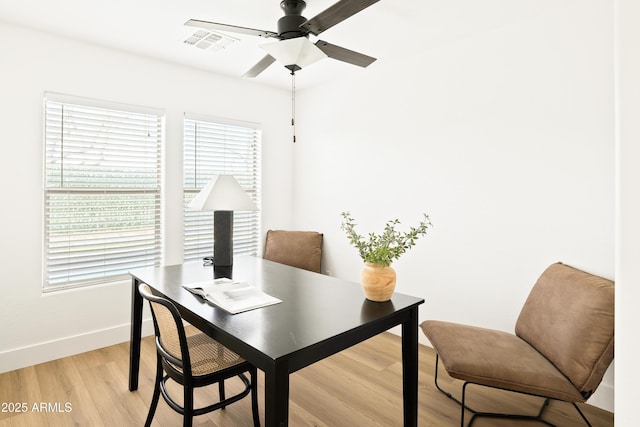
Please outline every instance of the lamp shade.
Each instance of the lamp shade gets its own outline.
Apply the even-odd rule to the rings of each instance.
[[[295,37],[297,38],[287,39],[276,42],[261,45],[260,47],[265,50],[279,62],[286,66],[295,66],[302,68],[327,57],[325,53],[312,43],[305,37]]]
[[[211,210],[212,211],[255,211],[259,209],[241,187],[234,177],[230,175],[214,175],[207,185],[196,195],[189,205],[190,208],[203,211]]]

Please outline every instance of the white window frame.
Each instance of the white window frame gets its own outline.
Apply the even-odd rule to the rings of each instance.
[[[162,153],[164,129],[164,110],[129,105],[45,92],[44,109],[44,220],[43,292],[127,280],[129,269],[160,264],[162,255]]]
[[[261,219],[261,166],[262,130],[259,124],[187,113],[184,117],[184,177],[183,181],[184,195],[184,262],[200,260],[213,255],[213,211],[196,211],[188,207],[189,202],[207,183],[216,174],[232,174],[260,210],[253,212],[234,212],[234,255],[251,255],[256,256],[260,253]]]

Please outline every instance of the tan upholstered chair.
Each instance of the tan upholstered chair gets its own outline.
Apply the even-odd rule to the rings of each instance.
[[[586,401],[595,391],[614,356],[614,282],[562,264],[556,263],[547,268],[537,281],[523,307],[515,326],[515,334],[446,322],[429,320],[422,323],[421,328],[437,352],[435,378],[436,388],[461,405],[461,426],[464,426],[465,408],[473,413],[469,425],[476,416],[501,417],[535,419],[548,425],[553,425],[541,418],[550,399],[571,402],[587,424],[591,425],[575,403]],[[538,396],[546,398],[538,414],[527,416],[478,412],[465,406],[466,389],[470,383]],[[450,376],[463,381],[461,402],[437,385],[438,357]]]
[[[301,231],[269,230],[267,233],[263,258],[268,260],[311,271],[320,273],[321,269],[322,251],[323,234],[311,231]]]
[[[186,336],[181,317],[173,304],[165,299],[151,294],[149,287],[142,283],[138,288],[141,296],[149,301],[153,318],[156,337],[157,365],[154,391],[145,426],[150,427],[161,394],[169,406],[183,416],[183,426],[191,426],[193,417],[226,407],[251,393],[251,398],[254,426],[260,426],[257,397],[257,369],[233,352],[203,333]],[[193,388],[210,385],[218,382],[219,401],[206,407],[194,409]],[[244,385],[244,389],[236,395],[226,398],[225,393],[224,380],[238,376]],[[170,378],[183,386],[183,406],[176,402],[168,393],[166,383]],[[249,372],[250,380],[244,374]]]

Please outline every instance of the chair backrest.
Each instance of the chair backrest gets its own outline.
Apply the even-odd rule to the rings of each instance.
[[[142,283],[139,287],[139,291],[142,297],[149,301],[150,306],[153,318],[157,346],[162,356],[176,366],[181,370],[186,366],[188,371],[190,370],[188,349],[186,343],[186,336],[180,315],[178,311],[172,303],[164,298],[153,295],[148,285]]]
[[[585,398],[589,397],[600,383],[604,374],[614,357],[614,282],[557,262],[546,269],[535,284],[523,307],[516,324],[515,334],[527,342],[550,361],[569,379]]]
[[[266,237],[265,246],[263,258],[268,260],[273,261],[319,273],[321,270],[322,250],[323,234],[312,231],[302,231],[268,230]]]

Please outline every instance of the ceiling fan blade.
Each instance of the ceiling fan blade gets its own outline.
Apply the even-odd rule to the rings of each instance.
[[[268,54],[259,61],[259,62],[243,75],[243,78],[253,78],[257,76],[274,62],[277,60],[274,57]]]
[[[380,0],[340,0],[321,13],[300,25],[300,27],[305,29],[312,34],[317,35],[350,17]]]
[[[318,48],[324,52],[328,57],[345,62],[362,67],[366,67],[375,61],[377,59],[348,49],[337,46],[321,40],[318,40],[315,44]]]
[[[278,38],[278,34],[274,32],[230,25],[217,23],[206,21],[190,19],[183,25],[188,26],[203,28],[209,30],[215,30],[222,31],[245,34],[267,38]]]

